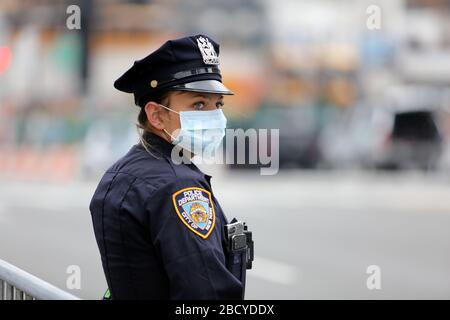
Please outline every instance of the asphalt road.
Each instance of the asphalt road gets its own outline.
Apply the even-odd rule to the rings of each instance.
[[[450,180],[437,176],[425,176],[418,174],[380,175],[345,172],[345,173],[286,171],[274,176],[261,176],[256,172],[236,171],[230,174],[223,172],[212,178],[213,189],[228,217],[237,216],[247,221],[253,230],[256,244],[256,257],[253,270],[249,271],[246,298],[251,299],[450,299]],[[101,297],[106,287],[99,254],[94,237],[88,205],[97,182],[73,182],[64,184],[2,180],[0,182],[0,258],[82,298],[96,299]],[[68,266],[79,265],[81,272],[81,289],[67,290]],[[367,268],[373,264],[379,267],[381,288],[369,290],[366,284],[368,277]]]

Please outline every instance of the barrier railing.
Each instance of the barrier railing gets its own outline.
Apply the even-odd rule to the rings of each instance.
[[[0,259],[0,300],[79,300],[79,298],[44,281],[14,266],[7,262]]]

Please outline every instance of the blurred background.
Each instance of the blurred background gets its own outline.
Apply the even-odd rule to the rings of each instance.
[[[247,299],[433,299],[450,299],[450,0],[197,0],[193,1],[169,0],[80,0],[2,0],[0,4],[0,257],[82,298],[99,299],[107,288],[88,210],[90,199],[103,172],[137,142],[136,121],[138,111],[131,96],[115,90],[111,84],[136,60],[145,56],[169,39],[197,33],[206,33],[221,44],[220,60],[224,82],[237,94],[226,99],[225,111],[231,128],[271,128],[280,130],[279,148],[280,172],[273,176],[260,176],[259,165],[233,165],[204,168],[214,173],[213,187],[227,215],[245,219],[253,230],[256,244],[256,261],[248,276]],[[67,269],[71,264],[81,268],[81,289],[66,288]],[[381,271],[381,289],[369,290],[366,284],[369,265],[378,265]],[[67,23],[74,13],[66,8],[75,3],[81,10],[81,28],[70,30]],[[371,5],[379,9],[379,27],[369,27],[374,15]]]

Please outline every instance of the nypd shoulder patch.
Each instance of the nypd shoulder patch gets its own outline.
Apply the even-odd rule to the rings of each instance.
[[[187,226],[190,230],[204,239],[208,238],[214,228],[215,222],[215,210],[210,191],[197,187],[188,187],[180,190],[174,193],[172,197],[174,207],[177,214],[185,226]]]

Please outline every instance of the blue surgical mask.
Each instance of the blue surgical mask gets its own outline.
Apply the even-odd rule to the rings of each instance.
[[[164,130],[172,139],[172,144],[176,145],[188,150],[197,155],[201,155],[203,157],[212,157],[215,153],[225,135],[225,131],[227,120],[221,109],[210,110],[206,111],[182,111],[178,112],[163,105],[161,106],[175,113],[179,114],[181,127],[179,131],[175,131],[175,136],[173,136],[164,129]]]

